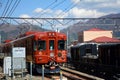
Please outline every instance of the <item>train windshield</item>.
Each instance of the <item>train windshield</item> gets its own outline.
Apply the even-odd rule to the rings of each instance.
[[[54,49],[54,40],[50,40],[49,43],[49,49],[52,50]]]
[[[65,50],[66,48],[66,41],[64,40],[59,40],[58,43],[58,49],[61,50]]]
[[[37,49],[37,45],[36,47],[37,44],[37,41],[34,41],[34,51],[38,50]]]
[[[39,40],[38,43],[38,50],[45,50],[46,48],[46,42],[43,40]]]

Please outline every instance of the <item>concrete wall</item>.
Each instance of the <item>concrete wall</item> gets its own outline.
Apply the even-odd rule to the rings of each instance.
[[[83,34],[83,41],[85,42],[86,41],[90,41],[96,38],[104,36],[112,38],[112,37],[113,32],[111,31],[84,31]]]

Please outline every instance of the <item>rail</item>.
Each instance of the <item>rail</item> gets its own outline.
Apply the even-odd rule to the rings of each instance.
[[[83,79],[88,80],[104,80],[104,79],[91,75],[84,73],[78,71],[72,70],[68,68],[61,67],[61,70],[64,72],[64,71],[67,72],[74,74],[81,78],[84,78],[82,79],[78,79],[79,80],[83,80]],[[66,74],[64,75],[64,73],[62,74],[67,77]],[[73,77],[71,76],[70,76],[71,78]],[[77,76],[76,78],[77,80]],[[68,77],[69,77],[69,76],[68,75]]]

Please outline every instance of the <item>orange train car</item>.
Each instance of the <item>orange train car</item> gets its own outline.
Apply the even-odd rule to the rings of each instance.
[[[26,49],[26,64],[28,65],[26,65],[29,71],[30,65],[31,60],[33,64],[32,65],[33,69],[39,73],[41,73],[42,69],[42,65],[44,65],[45,69],[44,67],[44,72],[47,73],[59,73],[60,69],[59,67],[61,63],[62,64],[63,64],[67,62],[67,56],[66,43],[66,39],[67,39],[66,35],[62,33],[49,31],[47,32],[30,31],[26,32],[24,35],[20,35],[22,36],[14,40],[12,40],[4,44],[3,48],[3,52],[5,56],[11,56],[11,51],[13,46],[16,47],[25,47]]]

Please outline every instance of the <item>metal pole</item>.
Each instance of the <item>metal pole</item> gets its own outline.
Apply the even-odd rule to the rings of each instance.
[[[68,36],[68,30],[67,33],[67,50],[68,48],[68,43],[69,45],[68,41],[69,37]]]
[[[32,60],[30,63],[30,80],[32,80]]]
[[[60,69],[60,80],[62,80],[63,76],[62,75],[62,71]]]
[[[44,65],[42,65],[42,80],[44,80]]]
[[[0,36],[0,45],[2,41],[1,33]]]
[[[22,75],[22,80],[23,78],[23,58],[21,58],[21,63]]]
[[[67,32],[67,46],[66,45],[67,49],[67,54],[71,54],[69,53],[68,52],[68,46],[69,42],[68,41],[69,41],[69,37],[68,33],[69,29]],[[65,67],[69,66],[68,65],[68,61],[67,59],[67,63]],[[67,58],[68,60],[68,55]]]
[[[12,55],[11,60],[12,58],[11,63],[11,67],[12,71],[11,72],[12,76],[12,80],[14,80],[14,63],[13,52],[13,48],[14,46],[12,42]]]
[[[7,80],[7,75],[6,64],[4,60],[5,67],[4,65],[5,69],[5,79]],[[4,57],[4,59],[5,59],[5,58]],[[8,69],[9,69],[9,68],[8,67]],[[9,74],[9,73],[8,72],[8,74]]]

